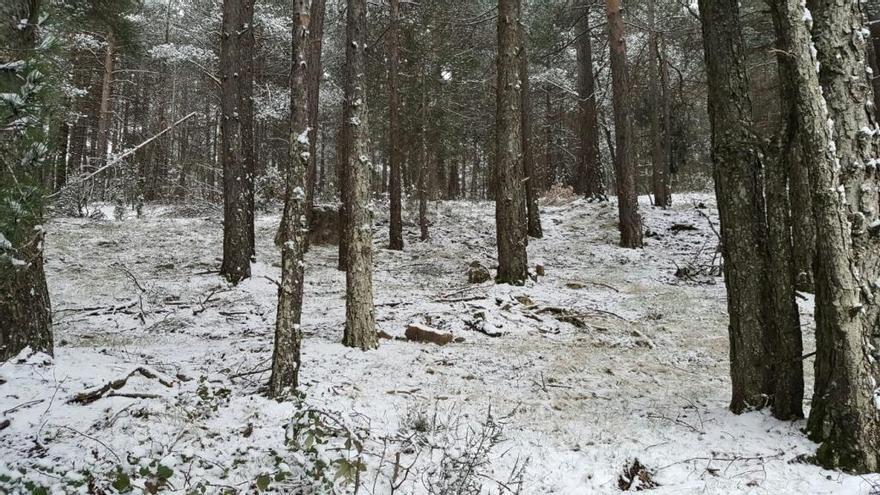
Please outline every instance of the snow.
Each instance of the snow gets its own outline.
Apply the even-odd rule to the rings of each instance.
[[[804,421],[780,422],[765,413],[730,414],[725,294],[722,280],[710,275],[676,279],[676,266],[712,260],[717,240],[695,204],[718,224],[712,195],[676,195],[673,209],[657,211],[640,198],[649,235],[644,251],[617,247],[616,204],[581,201],[541,208],[545,239],[528,241],[530,260],[543,260],[547,275],[522,287],[466,283],[466,267],[472,260],[495,266],[494,206],[487,202],[431,202],[431,242],[419,242],[415,205],[405,210],[405,252],[387,251],[387,205],[376,205],[374,292],[378,327],[392,337],[401,337],[408,324],[426,325],[465,340],[441,346],[383,339],[378,350],[365,352],[342,346],[345,276],[336,269],[336,246],[312,246],[306,257],[301,383],[305,407],[332,412],[345,428],[361,436],[366,467],[360,493],[388,494],[393,479],[402,484],[395,493],[421,494],[442,485],[444,465],[475,450],[468,440],[491,424],[501,429],[500,442],[484,453],[476,481],[485,493],[505,493],[496,481],[513,486],[521,478],[523,494],[615,493],[623,467],[636,458],[653,472],[657,494],[869,493],[877,476],[855,477],[825,470],[797,460],[817,449],[801,432]],[[56,329],[56,358],[25,352],[0,367],[0,409],[11,424],[0,434],[0,478],[23,476],[68,493],[64,480],[90,475],[112,482],[117,465],[132,473],[160,465],[171,469],[170,484],[178,494],[210,482],[209,494],[228,486],[241,493],[254,493],[260,475],[304,469],[316,458],[351,454],[321,443],[313,455],[287,447],[300,404],[268,400],[261,392],[272,350],[280,256],[272,242],[281,211],[259,214],[257,221],[257,258],[251,278],[232,288],[216,275],[222,239],[219,215],[185,216],[169,206],[146,206],[144,218],[116,222],[61,218],[48,222],[46,266]],[[86,405],[69,402],[78,394],[124,376],[142,365],[173,386],[135,374],[115,393],[150,395],[150,399],[110,395]],[[812,351],[812,297],[801,303],[807,352]],[[563,308],[584,326],[561,321],[551,308]],[[299,493],[273,478],[269,486],[283,493]],[[693,225],[697,230],[669,230],[675,224]]]

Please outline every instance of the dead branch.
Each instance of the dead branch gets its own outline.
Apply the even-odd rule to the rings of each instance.
[[[173,381],[162,377],[157,373],[143,366],[139,366],[123,377],[109,382],[102,386],[94,389],[81,392],[68,401],[70,403],[77,403],[83,405],[87,405],[102,398],[115,395],[118,396],[127,396],[117,393],[112,392],[120,389],[126,385],[128,379],[135,375],[140,375],[148,379],[154,379],[163,385],[169,388],[173,386]],[[139,394],[142,395],[151,395],[149,394]]]
[[[132,155],[145,146],[155,140],[172,130],[173,128],[196,115],[199,112],[191,112],[191,113],[173,123],[168,127],[144,141],[140,144],[128,150],[111,160],[105,165],[99,168],[86,176],[67,183],[67,187],[77,184],[85,182],[89,180],[105,170],[114,166],[126,158]],[[46,200],[52,198],[60,194],[65,189],[60,189],[59,191],[45,196]]]

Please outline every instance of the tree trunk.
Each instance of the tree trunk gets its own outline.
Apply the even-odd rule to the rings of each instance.
[[[804,387],[802,355],[803,351],[799,314],[794,292],[796,274],[794,270],[792,236],[788,182],[791,170],[799,165],[797,158],[799,127],[797,120],[797,92],[794,74],[796,70],[791,56],[798,48],[792,45],[790,35],[780,5],[782,1],[771,5],[777,40],[777,60],[779,79],[782,123],[777,145],[767,153],[765,187],[767,218],[767,259],[768,319],[767,331],[770,344],[768,355],[771,362],[771,372],[774,379],[772,412],[777,418],[785,420],[803,418],[803,405]]]
[[[220,67],[221,73],[221,159],[223,167],[224,203],[224,230],[223,257],[220,273],[231,282],[236,283],[251,276],[250,261],[252,251],[251,238],[252,204],[250,194],[252,190],[248,185],[250,173],[246,145],[249,141],[245,134],[249,115],[244,99],[251,93],[246,88],[248,80],[244,48],[247,42],[244,38],[249,36],[252,25],[253,0],[224,0],[221,37]]]
[[[54,160],[55,169],[54,174],[54,185],[53,190],[58,191],[66,184],[68,175],[68,167],[67,163],[68,149],[68,142],[70,135],[71,125],[67,122],[61,122],[58,127]]]
[[[365,350],[378,347],[378,336],[375,325],[372,280],[372,219],[368,205],[371,167],[367,118],[365,62],[367,35],[365,0],[347,0],[347,23],[345,105],[350,108],[350,119],[344,124],[350,129],[351,145],[347,151],[347,174],[345,186],[350,200],[348,204],[349,220],[346,226],[348,233],[348,248],[346,278],[346,321],[343,344],[350,347],[358,347]]]
[[[399,0],[390,0],[391,18],[388,36],[389,42],[389,66],[388,71],[389,83],[389,149],[390,171],[390,213],[389,236],[389,249],[396,250],[402,250],[404,246],[402,231],[401,194],[401,173],[400,169],[401,157],[400,137],[398,80],[399,64]]]
[[[309,160],[306,192],[307,196],[307,218],[310,226],[315,200],[315,191],[317,179],[317,155],[318,129],[321,125],[319,121],[320,86],[323,68],[322,63],[322,54],[325,8],[326,0],[312,0],[310,9],[309,42],[307,49],[309,114],[308,118],[309,132]]]
[[[24,97],[26,104],[35,109],[31,116],[36,119],[28,133],[5,133],[0,138],[0,160],[7,165],[0,173],[0,203],[7,205],[0,214],[0,363],[14,356],[27,347],[50,354],[54,353],[50,302],[43,264],[44,231],[40,226],[43,220],[42,202],[27,196],[33,194],[39,199],[43,193],[40,189],[9,187],[20,180],[35,183],[37,171],[34,158],[26,158],[33,146],[49,144],[44,140],[40,143],[25,139],[33,139],[43,131],[43,102],[33,93]],[[36,42],[35,28],[38,22],[40,2],[32,0],[13,0],[0,6],[0,47],[0,65],[22,60],[27,64],[23,69],[0,71],[0,93],[21,94],[21,87],[35,71],[32,49]],[[8,126],[11,122],[0,122],[0,127]],[[37,78],[35,84],[43,84],[43,79]],[[6,53],[13,54],[12,58],[6,59]]]
[[[673,167],[673,128],[671,86],[670,88],[668,73],[668,60],[664,44],[660,52],[660,81],[662,93],[663,123],[663,149],[665,164],[665,188],[668,193],[667,200],[667,206],[672,206],[672,194],[671,190]]]
[[[424,242],[428,240],[429,236],[427,212],[427,194],[426,178],[428,174],[428,163],[427,140],[428,126],[427,122],[428,118],[428,89],[425,84],[425,77],[422,73],[421,82],[422,95],[421,108],[420,150],[417,185],[418,183],[418,189],[420,240]]]
[[[543,238],[538,201],[538,189],[536,169],[532,145],[531,108],[529,76],[528,35],[520,12],[519,34],[521,43],[519,68],[521,84],[521,118],[523,171],[525,179],[526,205],[527,211],[527,232],[529,236],[536,238]],[[453,166],[453,171],[458,171]]]
[[[554,146],[555,126],[556,120],[553,115],[552,96],[552,86],[548,84],[545,87],[545,147],[544,188],[548,189],[556,184],[557,180],[555,169],[555,159]]]
[[[349,230],[347,225],[350,221],[349,205],[351,200],[349,196],[348,181],[348,163],[349,151],[352,146],[352,139],[350,127],[351,111],[349,104],[343,103],[342,108],[342,116],[337,138],[337,168],[336,172],[340,202],[339,209],[339,233],[338,260],[337,269],[341,271],[347,271],[349,238],[348,234]]]
[[[527,277],[527,219],[526,196],[523,178],[521,125],[521,89],[517,59],[519,48],[518,29],[519,0],[498,0],[496,115],[495,186],[496,232],[498,248],[498,263],[497,282],[518,285],[523,284]]]
[[[880,223],[878,215],[878,182],[874,165],[876,128],[871,124],[865,103],[871,99],[870,89],[865,78],[864,40],[858,3],[816,0],[808,4],[815,24],[813,31],[817,59],[812,58],[808,36],[802,29],[792,43],[798,48],[799,106],[803,134],[804,159],[811,185],[818,254],[815,273],[816,297],[816,354],[814,395],[807,429],[811,439],[821,443],[816,457],[823,466],[855,472],[876,472],[880,466],[880,393],[877,383],[880,378],[877,328],[880,323],[880,302],[874,293],[880,273]],[[801,28],[805,10],[797,3],[789,0],[787,17],[789,26]],[[817,61],[820,68],[817,82],[815,71]]]
[[[712,162],[721,225],[722,247],[728,303],[732,397],[730,407],[735,414],[767,405],[771,380],[765,349],[765,322],[763,310],[765,303],[764,278],[767,228],[765,224],[760,155],[752,136],[752,116],[738,3],[734,1],[699,0],[708,85],[708,109],[712,133]]]
[[[255,126],[255,116],[253,100],[253,90],[255,75],[255,64],[254,55],[255,49],[254,20],[254,8],[255,0],[239,0],[242,4],[243,26],[240,30],[240,57],[242,69],[240,73],[242,74],[240,90],[241,136],[242,156],[244,163],[244,184],[247,199],[246,222],[248,249],[248,254],[250,258],[255,258],[255,181],[257,170],[256,159]]]
[[[309,35],[309,0],[295,0],[292,39],[292,59],[290,83],[291,97],[291,120],[289,140],[290,150],[288,164],[283,233],[281,282],[279,289],[274,348],[270,384],[270,394],[276,398],[297,387],[300,364],[300,353],[301,337],[300,324],[302,309],[304,267],[303,262],[308,226],[305,218],[307,209],[305,189],[309,163],[310,136],[307,79],[308,75],[307,54]]]
[[[871,70],[868,74],[873,93],[873,107],[875,119],[880,119],[880,11],[871,12],[871,9],[866,9],[869,13],[868,17],[869,21],[867,26],[870,34],[870,38],[867,43],[867,53],[869,64]]]
[[[658,28],[656,24],[656,0],[649,0],[649,27],[650,31],[648,40],[649,52],[649,71],[650,128],[652,173],[652,186],[655,206],[665,208],[669,206],[671,202],[668,179],[668,158],[663,137],[662,128],[664,113],[660,83],[661,73]]]
[[[100,108],[98,117],[97,146],[97,157],[99,166],[103,165],[107,155],[112,114],[112,90],[114,65],[116,48],[116,40],[113,31],[108,31],[106,38],[106,45],[102,81],[100,104]]]
[[[807,168],[798,163],[803,159],[800,142],[795,142],[791,149],[789,181],[789,191],[791,207],[793,247],[793,270],[795,274],[797,289],[806,292],[814,292],[814,277],[813,272],[816,253],[816,234],[812,210],[812,199],[810,189],[810,181]]]
[[[578,99],[578,123],[577,128],[580,142],[578,150],[575,192],[590,199],[606,199],[602,177],[599,150],[599,130],[597,104],[593,72],[592,47],[589,19],[591,0],[578,0],[577,9],[573,14],[577,20],[575,24],[577,63]]]
[[[616,174],[619,218],[619,228],[621,235],[620,245],[627,248],[642,248],[641,218],[638,209],[638,193],[636,187],[636,167],[630,156],[629,143],[628,89],[626,59],[626,49],[624,23],[622,15],[622,0],[606,0],[609,30],[610,58],[613,94],[613,106],[615,122],[615,170]]]

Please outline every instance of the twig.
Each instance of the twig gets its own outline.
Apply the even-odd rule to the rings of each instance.
[[[5,410],[2,414],[5,415],[19,409],[32,406],[40,403],[45,401],[45,399],[38,399],[19,404],[9,409]]]
[[[94,437],[73,428],[65,425],[58,425],[58,427],[66,429],[71,431],[96,442],[103,446],[104,448],[114,456],[119,464],[123,463],[120,458],[107,444],[100,440]]]

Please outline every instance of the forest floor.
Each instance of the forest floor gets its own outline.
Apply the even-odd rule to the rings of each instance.
[[[280,215],[262,213],[257,219],[257,260],[252,278],[233,288],[216,274],[222,241],[220,215],[170,206],[147,206],[143,219],[103,220],[56,218],[50,222],[46,264],[56,332],[55,358],[25,352],[0,368],[0,493],[44,485],[60,492],[111,493],[131,488],[182,493],[255,492],[312,493],[303,471],[331,482],[337,491],[367,493],[498,493],[551,494],[617,493],[621,487],[651,488],[657,493],[877,493],[880,478],[850,476],[821,469],[801,460],[816,450],[801,432],[805,422],[780,422],[761,412],[735,416],[726,410],[729,391],[725,298],[722,278],[706,271],[715,255],[717,215],[712,195],[675,196],[676,206],[664,211],[642,204],[648,236],[643,251],[617,248],[616,203],[591,204],[581,200],[541,207],[545,238],[529,242],[530,265],[542,264],[547,274],[521,287],[491,284],[468,285],[465,273],[471,260],[495,267],[494,206],[487,202],[443,202],[430,204],[432,241],[418,242],[414,218],[407,218],[405,252],[388,251],[386,222],[376,228],[374,286],[378,326],[389,335],[400,338],[409,324],[418,323],[451,333],[459,340],[444,346],[383,338],[379,350],[364,352],[340,345],[344,315],[344,275],[336,269],[336,246],[314,246],[307,255],[300,401],[275,402],[262,395],[272,350],[279,254],[272,241]],[[810,298],[802,302],[806,352],[813,350]],[[805,367],[811,382],[812,360]]]

